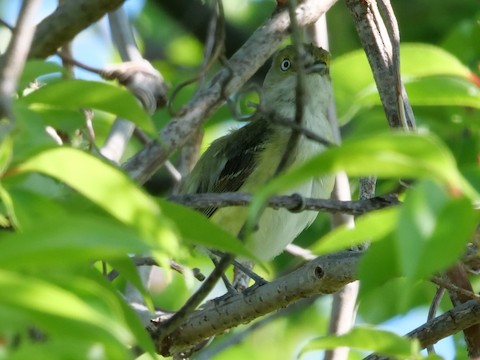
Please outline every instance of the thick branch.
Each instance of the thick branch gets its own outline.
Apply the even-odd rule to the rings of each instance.
[[[399,201],[394,195],[388,196],[378,197],[356,201],[350,201],[330,200],[310,198],[302,198],[297,195],[285,196],[274,196],[269,199],[266,206],[274,208],[285,208],[289,210],[293,210],[301,208],[305,210],[320,211],[326,211],[332,213],[341,213],[355,215],[360,215],[372,211],[392,206],[398,205]],[[233,192],[215,193],[191,194],[169,196],[168,200],[174,202],[193,208],[198,209],[213,207],[242,206],[246,206],[250,204],[254,198],[253,194]]]
[[[62,45],[70,41],[80,32],[103,17],[107,13],[114,10],[124,3],[125,0],[77,0],[75,1],[66,1],[62,2],[53,13],[44,19],[38,24],[30,52],[29,57],[33,57],[44,58],[54,54]]]
[[[402,122],[400,110],[403,105],[398,103],[399,99],[397,92],[399,87],[397,74],[399,70],[394,68],[397,64],[394,58],[393,48],[396,44],[391,44],[387,30],[379,14],[376,1],[372,0],[345,0],[354,20],[355,25],[372,70],[379,93],[390,127],[395,128],[402,128]],[[408,119],[409,126],[413,128],[412,119]],[[404,95],[406,100],[406,92]]]
[[[419,340],[422,348],[432,345],[442,339],[480,323],[480,302],[474,300],[470,300],[441,315],[417,328],[407,334],[408,337],[415,338]],[[385,360],[389,358],[387,357],[376,355],[371,355],[364,359],[367,360]]]
[[[157,351],[164,356],[186,351],[196,344],[215,335],[220,334],[231,328],[251,321],[261,316],[284,307],[295,302],[300,299],[320,294],[331,294],[356,279],[356,269],[361,253],[359,252],[346,251],[341,253],[320,257],[308,263],[289,274],[267,284],[251,288],[240,294],[227,297],[223,299],[215,299],[208,303],[201,309],[196,311],[188,318],[186,322],[168,336],[162,342],[158,342],[154,334],[158,332],[158,328],[162,325],[154,322],[149,328],[157,347]]]
[[[12,37],[6,50],[4,55],[0,59],[0,120],[4,117],[8,117],[13,124],[13,118],[10,107],[11,98],[14,94],[16,90],[17,84],[25,63],[29,48],[31,44],[34,30],[33,21],[37,8],[40,2],[37,0],[29,0],[24,2],[20,12],[18,21],[12,32]]]
[[[278,10],[275,14],[248,39],[244,46],[233,55],[228,64],[228,68],[224,68],[214,76],[212,82],[186,105],[178,116],[171,121],[161,132],[159,141],[150,142],[140,153],[127,161],[124,168],[132,178],[142,184],[149,179],[174,151],[185,144],[188,139],[213,112],[223,103],[226,98],[238,90],[273,53],[288,34],[289,24],[289,17],[287,9],[283,8]],[[307,0],[296,8],[297,18],[299,25],[303,26],[314,22],[334,4],[337,0]]]

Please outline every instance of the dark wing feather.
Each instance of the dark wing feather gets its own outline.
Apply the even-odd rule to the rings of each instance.
[[[213,142],[209,148],[201,158],[193,170],[186,182],[184,193],[201,193],[210,192],[217,193],[238,191],[255,168],[259,153],[264,147],[265,140],[271,135],[272,128],[266,119],[257,118],[243,127]],[[209,217],[213,215],[217,208],[213,207],[209,207],[200,210]],[[205,161],[206,156],[214,160],[208,164]]]

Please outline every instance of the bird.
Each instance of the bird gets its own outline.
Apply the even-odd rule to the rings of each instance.
[[[300,132],[299,137],[292,148],[287,148],[292,134],[292,127],[287,123],[293,123],[296,115],[296,93],[299,69],[305,72],[305,84],[302,98],[303,108],[302,127],[331,143],[335,141],[332,128],[327,116],[327,112],[332,100],[332,89],[329,71],[331,58],[330,53],[324,49],[311,44],[304,44],[303,59],[297,59],[297,53],[293,45],[288,45],[275,54],[270,68],[265,77],[261,92],[261,106],[247,124],[215,140],[203,154],[181,186],[180,193],[187,194],[206,193],[241,192],[253,193],[273,178],[286,151],[288,157],[281,172],[299,166],[326,149],[326,145],[305,136]],[[269,261],[278,255],[306,228],[316,219],[317,211],[303,211],[295,213],[285,209],[266,208],[261,215],[254,232],[243,240],[247,249],[261,261]],[[246,220],[248,208],[242,207],[231,207],[221,208],[209,207],[200,210],[219,226],[235,235],[239,233]],[[330,175],[312,178],[289,191],[305,197],[329,198],[334,186],[334,177]]]

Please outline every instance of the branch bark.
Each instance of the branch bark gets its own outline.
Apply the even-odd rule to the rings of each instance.
[[[0,59],[0,120],[4,117],[8,118],[10,122],[4,125],[0,122],[0,139],[13,127],[14,118],[11,109],[11,97],[15,94],[18,80],[24,67],[30,45],[31,45],[34,31],[33,23],[36,10],[40,2],[37,0],[26,0],[22,6],[17,23],[12,32],[12,36],[4,55]]]
[[[320,257],[306,264],[289,274],[269,283],[256,287],[255,285],[240,294],[213,300],[207,303],[200,309],[191,314],[183,324],[161,341],[155,334],[159,333],[158,329],[163,324],[153,322],[148,329],[153,338],[159,353],[164,356],[169,356],[175,353],[188,352],[190,348],[215,335],[221,334],[225,331],[238,325],[247,323],[261,316],[284,307],[295,302],[300,299],[320,294],[331,294],[356,279],[356,270],[361,254],[360,252],[347,251],[331,255]]]
[[[422,348],[432,345],[442,339],[452,335],[458,332],[476,325],[480,324],[480,303],[476,300],[470,300],[462,304],[426,323],[405,335],[411,338],[415,338],[419,340]],[[389,359],[388,357],[372,354],[363,360],[385,360]]]
[[[294,195],[284,195],[280,196],[272,196],[265,205],[274,208],[285,208],[289,210],[293,210],[301,208],[305,210],[322,211],[326,211],[332,213],[340,213],[354,215],[359,215],[376,210],[400,204],[396,196],[390,195],[355,201],[344,201],[332,199],[331,200],[310,198],[304,198]],[[176,195],[170,196],[167,200],[181,204],[192,208],[199,209],[211,207],[242,206],[248,206],[252,201],[254,196],[248,193],[228,192],[226,193],[214,193],[192,194]]]
[[[75,1],[66,1],[59,5],[53,13],[41,21],[37,26],[29,57],[44,58],[54,54],[63,44],[69,42],[80,32],[103,17],[107,13],[114,10],[124,3],[126,0],[77,0]]]

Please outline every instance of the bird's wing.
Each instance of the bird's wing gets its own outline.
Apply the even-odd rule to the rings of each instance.
[[[258,118],[241,128],[233,132],[214,141],[200,159],[190,175],[181,191],[183,193],[203,193],[208,192],[217,193],[238,191],[255,168],[258,160],[258,154],[262,151],[265,141],[272,129],[268,121]],[[218,208],[213,207],[209,207],[201,210],[206,216],[211,217]],[[207,164],[207,157],[209,160]]]

